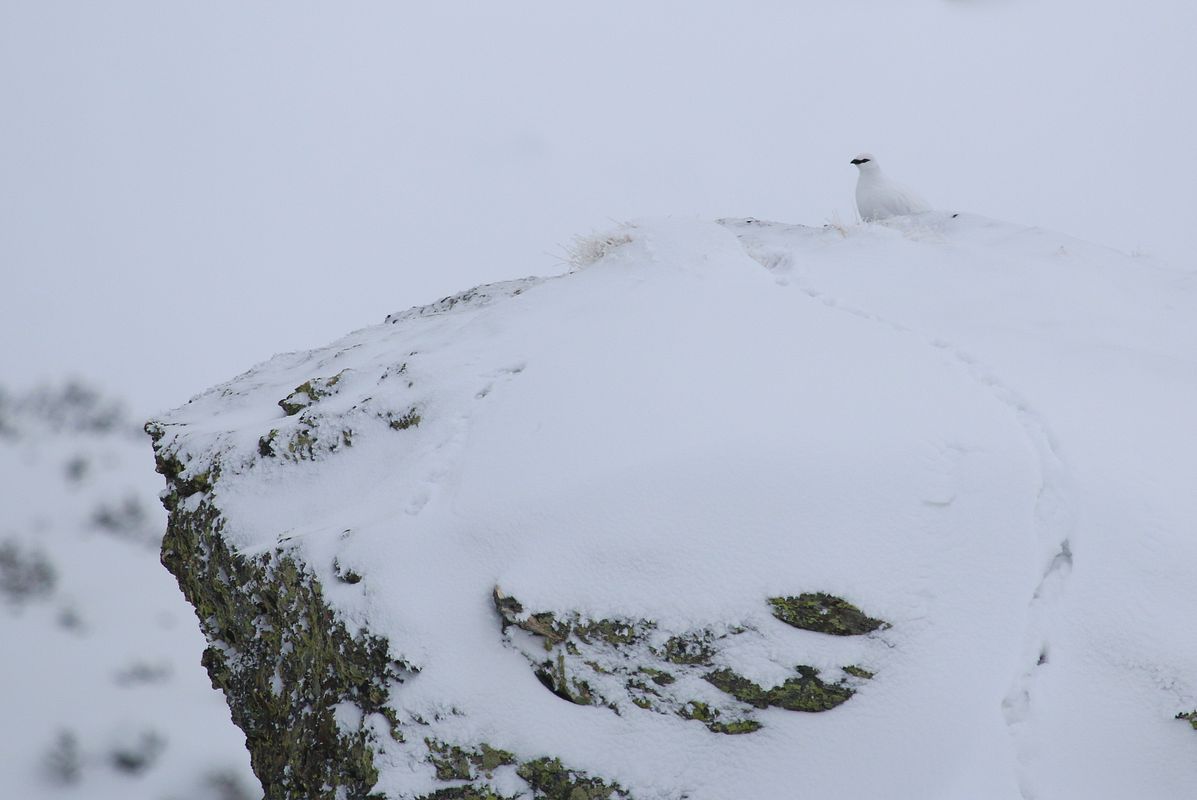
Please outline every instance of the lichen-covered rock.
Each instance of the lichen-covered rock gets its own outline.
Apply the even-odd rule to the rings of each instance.
[[[272,429],[258,440],[258,454],[263,457],[277,457],[291,461],[310,461],[343,448],[352,446],[354,429],[329,425],[323,417],[306,413],[297,418],[297,422],[289,428],[284,436],[279,428]]]
[[[391,652],[387,640],[368,634],[351,634],[323,600],[320,583],[282,548],[250,558],[232,551],[221,535],[224,523],[211,492],[219,468],[194,474],[169,451],[158,449],[158,469],[169,481],[164,503],[171,514],[162,547],[162,562],[176,577],[186,598],[190,601],[211,644],[202,658],[214,686],[224,691],[238,726],[244,730],[254,769],[268,798],[369,798],[378,775],[372,745],[379,735],[401,736],[393,712],[386,705],[391,688],[411,673],[411,667]],[[356,724],[347,724],[337,716],[343,704],[352,707]],[[162,438],[162,429],[152,424],[147,428],[156,443]]]
[[[187,468],[164,450],[157,464],[170,483],[164,498],[171,516],[162,554],[163,564],[175,574],[212,644],[202,659],[214,685],[226,693],[235,722],[245,732],[253,766],[268,798],[384,798],[374,789],[379,773],[374,761],[381,736],[404,745],[406,733],[428,727],[426,720],[401,720],[389,703],[392,691],[418,671],[392,653],[388,641],[369,634],[352,634],[323,600],[320,583],[282,548],[250,558],[232,552],[221,537],[223,523],[207,478],[186,478]],[[532,797],[548,800],[601,800],[630,797],[620,786],[562,766],[559,759],[546,757],[517,761],[512,753],[483,742],[467,748],[428,737],[423,741],[437,781],[456,784],[421,795],[421,800],[515,800],[486,784],[501,767],[509,767],[530,787]],[[608,629],[604,624],[586,628],[593,636]],[[151,424],[149,431],[158,442],[162,431]],[[352,708],[348,724],[341,709]]]
[[[502,303],[523,302],[542,281],[523,281],[476,290],[388,319],[389,325],[317,354],[283,356],[193,402],[181,415],[150,423],[158,467],[168,484],[162,500],[171,514],[162,557],[195,609],[210,645],[203,661],[214,683],[226,693],[268,797],[541,798],[568,800],[608,800],[636,794],[561,742],[528,747],[525,731],[474,728],[469,703],[429,696],[425,688],[446,666],[427,655],[417,635],[386,635],[361,622],[373,615],[364,599],[380,588],[380,564],[348,547],[359,535],[350,503],[325,496],[323,507],[310,504],[318,475],[336,477],[353,461],[376,465],[343,485],[355,492],[387,474],[408,496],[402,513],[415,522],[457,451],[466,444],[471,413],[504,401],[500,389],[522,379],[527,362],[514,351],[483,363],[450,332],[482,321]],[[604,717],[663,717],[717,739],[759,731],[767,709],[822,711],[852,696],[865,680],[840,668],[824,653],[809,664],[796,655],[800,644],[786,644],[762,666],[750,654],[788,634],[782,626],[765,632],[768,606],[758,599],[754,618],[680,626],[648,616],[602,616],[575,611],[525,611],[520,601],[495,589],[489,603],[498,616],[493,643],[518,659],[527,659],[541,693],[534,703],[568,701]],[[236,406],[243,428],[202,434],[199,410],[214,405]],[[456,625],[442,608],[433,608],[416,625]],[[753,702],[740,685],[751,686],[774,702]],[[313,538],[314,515],[291,509],[308,506],[323,522]],[[398,763],[415,765],[408,774],[382,768]],[[309,486],[297,494],[285,490],[290,483]],[[735,691],[719,678],[735,675]],[[374,336],[394,343],[381,348]],[[857,647],[853,661],[869,652]]]
[[[304,380],[278,404],[284,415],[258,436],[252,452],[219,448],[197,456],[167,423],[151,422],[145,428],[154,441],[157,470],[167,480],[162,500],[170,515],[161,561],[176,577],[210,644],[202,659],[213,684],[225,693],[237,725],[244,731],[253,766],[268,798],[424,798],[474,800],[512,800],[516,797],[559,797],[562,790],[600,799],[618,788],[541,752],[520,757],[484,741],[462,742],[437,738],[441,717],[401,710],[394,697],[420,670],[385,638],[347,623],[325,599],[326,587],[288,536],[279,536],[275,546],[253,554],[239,552],[230,542],[220,494],[249,470],[267,469],[273,462],[288,470],[321,463],[352,447],[357,432],[395,431],[409,437],[424,421],[413,352],[403,361],[381,365],[373,379],[407,401],[399,405],[358,396],[338,407],[345,386],[359,386],[363,376],[345,368],[330,377]],[[409,757],[428,765],[422,789],[387,790],[380,781],[379,758]],[[328,575],[347,587],[363,583],[363,568],[334,556]],[[419,318],[457,310],[490,295],[479,293],[426,310]],[[511,286],[515,296],[533,283]]]
[[[829,710],[848,700],[854,691],[843,683],[830,685],[820,679],[816,670],[808,666],[797,666],[798,676],[785,679],[782,684],[766,689],[729,669],[718,669],[703,676],[705,680],[744,703],[760,709],[774,706],[788,710],[815,712]]]
[[[616,783],[609,783],[563,766],[559,759],[551,758],[543,758],[521,764],[516,773],[526,781],[533,791],[533,796],[539,800],[611,800],[615,798],[626,798],[630,795]]]
[[[845,636],[868,634],[885,626],[884,621],[868,617],[860,609],[843,599],[821,592],[801,594],[797,596],[771,597],[768,601],[773,610],[773,615],[782,621],[797,628],[834,635]]]
[[[486,786],[468,785],[463,785],[443,788],[421,796],[418,800],[513,800],[513,798],[505,797]]]
[[[551,612],[528,612],[520,601],[496,587],[491,598],[505,630],[516,629],[531,637],[511,637],[512,644],[527,657],[541,683],[559,697],[579,705],[602,705],[622,715],[640,709],[702,722],[710,731],[726,734],[752,733],[763,725],[751,712],[772,706],[792,711],[820,712],[830,710],[851,698],[860,682],[874,677],[872,673],[855,666],[843,667],[844,676],[832,684],[820,679],[819,670],[806,664],[793,666],[794,675],[766,689],[722,664],[725,652],[761,646],[765,639],[759,630],[748,624],[665,633],[651,620],[587,619],[576,613],[561,617]],[[821,606],[852,607],[843,600],[819,594]],[[722,695],[709,693],[703,682],[721,691]]]
[[[279,401],[279,405],[287,416],[293,416],[303,411],[320,400],[336,393],[338,384],[342,379],[344,371],[330,377],[324,378],[313,378],[301,384],[285,398]]]
[[[1099,738],[1105,781],[1129,798],[1161,783],[1190,790],[1196,777],[1170,716],[1193,708],[1197,656],[1157,619],[1130,611],[1101,579],[1124,574],[1115,553],[1146,558],[1166,527],[1169,549],[1189,547],[1174,522],[1194,515],[1145,496],[1185,497],[1175,471],[1193,447],[1175,447],[1167,470],[1150,472],[1141,442],[1173,440],[1152,426],[1125,426],[1096,444],[1149,369],[1191,361],[1192,344],[1174,345],[1176,325],[1148,329],[1126,314],[1130,295],[1151,296],[1142,318],[1164,318],[1172,297],[1141,267],[1091,250],[1066,264],[1053,235],[950,214],[828,231],[759,222],[650,221],[598,238],[562,277],[484,287],[391,318],[312,352],[281,355],[197,397],[152,425],[172,516],[165,557],[197,606],[211,644],[206,662],[230,698],[271,796],[591,800],[723,800],[732,797],[893,797],[1061,795],[1094,785],[1081,751]],[[1110,330],[1144,332],[1131,349],[1058,323],[1058,309],[1083,307]],[[1150,584],[1151,608],[1192,610],[1192,593]],[[1125,468],[1098,469],[1103,452],[1117,452],[1151,480],[1127,481]],[[1177,381],[1148,394],[1179,409],[1194,405]],[[1138,709],[1127,733],[1087,709]],[[1124,512],[1083,498],[1111,499],[1110,485],[1134,495]],[[1044,783],[1045,774],[1072,757],[1071,782]],[[1087,655],[1099,643],[1119,652],[1096,667]],[[1060,295],[1066,274],[1087,288]],[[1113,301],[1089,305],[1104,281]]]
[[[515,763],[513,755],[506,751],[494,748],[483,742],[476,748],[470,749],[448,744],[429,738],[425,740],[429,751],[429,761],[435,767],[438,780],[446,781],[457,780],[469,781],[484,776],[490,778],[498,767]]]

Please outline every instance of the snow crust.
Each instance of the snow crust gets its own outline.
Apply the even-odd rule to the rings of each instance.
[[[1056,234],[971,216],[930,213],[873,225],[815,228],[747,220],[643,220],[624,228],[596,262],[562,277],[508,284],[397,316],[315,351],[278,357],[192,400],[164,419],[168,442],[200,471],[218,454],[222,469],[215,491],[233,545],[249,554],[285,545],[310,565],[346,622],[388,637],[394,653],[422,669],[391,698],[402,719],[432,719],[436,737],[465,745],[486,742],[528,759],[546,755],[625,786],[637,798],[1183,798],[1197,785],[1197,733],[1174,715],[1197,708],[1197,594],[1191,589],[1197,556],[1197,425],[1197,288],[1190,277]],[[725,737],[682,719],[571,705],[548,692],[502,635],[489,595],[496,585],[536,611],[655,620],[663,632],[751,622],[768,643],[726,656],[743,675],[772,686],[797,662],[832,670],[853,662],[877,674],[847,704],[818,715],[768,709],[756,734]],[[792,630],[769,616],[765,597],[810,591],[840,595],[893,626],[875,635],[842,639]],[[351,431],[353,444],[297,461],[261,455],[260,440],[296,429],[277,404],[305,381],[336,376],[336,390],[312,404],[317,431]],[[380,742],[381,790],[402,797],[437,787],[421,747]],[[413,410],[420,423],[395,431],[386,422]],[[333,562],[363,577],[352,585],[336,579]]]

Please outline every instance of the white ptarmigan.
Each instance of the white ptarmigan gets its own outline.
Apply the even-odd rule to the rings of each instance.
[[[888,179],[880,169],[875,158],[869,153],[857,155],[850,163],[858,167],[859,175],[856,191],[856,198],[858,210],[861,217],[865,222],[880,220],[895,216],[912,214],[929,211],[930,207],[924,200],[902,185]]]

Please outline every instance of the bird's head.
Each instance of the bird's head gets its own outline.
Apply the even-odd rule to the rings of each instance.
[[[869,171],[877,169],[876,161],[872,155],[868,153],[863,153],[856,156],[850,163],[856,166],[862,171]]]

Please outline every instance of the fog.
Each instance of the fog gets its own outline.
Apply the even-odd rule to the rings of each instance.
[[[0,380],[16,387],[75,374],[127,398],[141,415],[169,407],[277,352],[313,347],[400,310],[483,282],[564,271],[563,253],[573,236],[642,216],[751,216],[813,225],[854,221],[852,155],[866,149],[936,206],[1051,228],[1191,271],[1197,266],[1192,33],[1197,29],[1197,6],[1172,0],[1144,3],[1018,0],[861,0],[832,4],[674,2],[510,3],[27,3],[2,0],[0,21]]]

